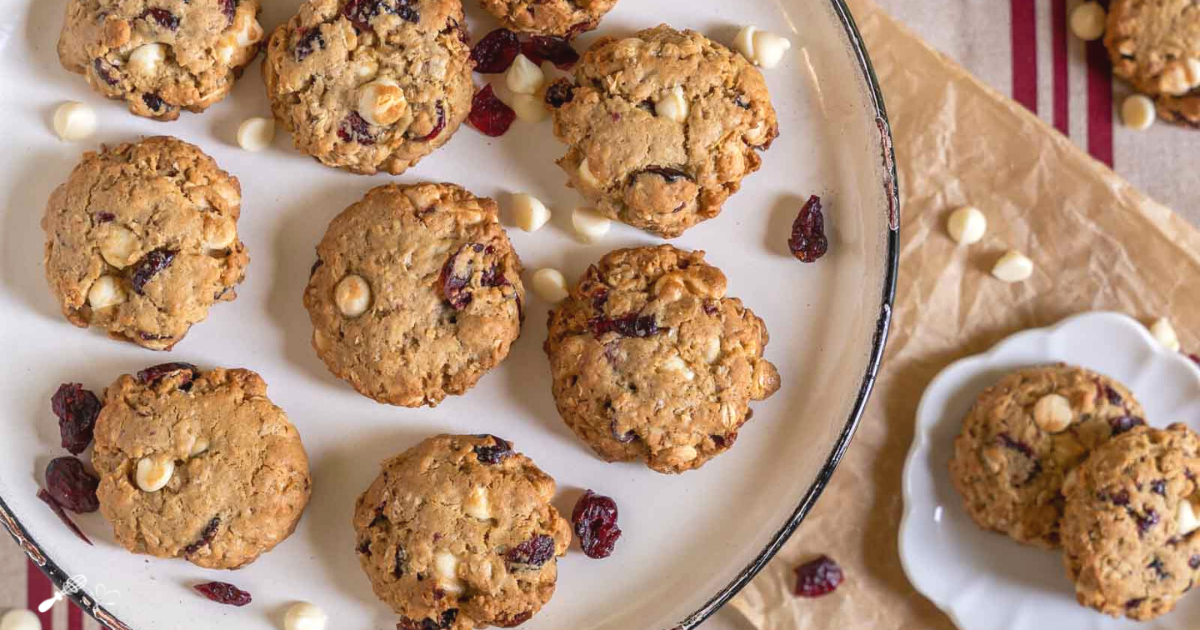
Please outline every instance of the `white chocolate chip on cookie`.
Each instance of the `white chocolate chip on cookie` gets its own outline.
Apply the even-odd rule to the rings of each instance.
[[[166,53],[166,48],[163,44],[157,43],[144,44],[133,50],[129,57],[129,66],[133,71],[146,76],[151,76],[157,73],[158,68],[165,59]]]
[[[434,554],[434,567],[437,578],[437,583],[440,588],[449,593],[456,594],[461,594],[464,590],[462,582],[457,575],[459,560],[455,555],[447,551],[439,551]]]
[[[1176,535],[1182,537],[1200,528],[1200,519],[1197,518],[1195,507],[1190,500],[1185,498],[1179,502],[1177,517],[1177,530]]]
[[[145,492],[155,492],[166,486],[173,475],[175,466],[173,460],[165,456],[157,456],[155,457],[144,457],[138,461],[136,469],[135,480],[138,487]]]
[[[118,268],[124,268],[137,260],[137,252],[139,248],[139,239],[130,229],[117,225],[112,225],[100,244],[100,252],[102,257],[111,265]]]
[[[357,111],[365,121],[373,125],[384,126],[393,124],[402,118],[408,109],[408,104],[403,91],[396,82],[390,79],[377,79],[360,87],[358,93]]]
[[[486,486],[475,486],[471,491],[471,493],[463,504],[463,510],[465,514],[479,520],[488,520],[492,518],[487,490]]]
[[[657,102],[655,106],[655,112],[659,116],[675,122],[682,123],[687,120],[690,112],[690,107],[682,87],[676,86]]]
[[[335,289],[335,301],[340,312],[347,317],[353,318],[361,315],[368,309],[371,299],[371,290],[369,284],[360,276],[351,274],[343,278],[337,285]]]
[[[588,159],[585,158],[580,164],[578,168],[578,174],[583,183],[592,188],[601,188],[602,184],[592,171]]]
[[[89,306],[94,310],[99,310],[120,304],[126,301],[126,295],[124,290],[117,279],[108,275],[102,275],[91,286],[88,291],[87,298]]]
[[[1058,394],[1048,394],[1040,398],[1035,404],[1033,414],[1035,424],[1045,432],[1055,434],[1066,430],[1072,423],[1074,414],[1068,399]]]

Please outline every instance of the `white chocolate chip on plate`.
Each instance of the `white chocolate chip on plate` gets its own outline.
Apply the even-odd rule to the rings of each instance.
[[[285,630],[324,630],[328,617],[325,611],[316,605],[306,602],[297,602],[287,609],[284,622]]]
[[[237,143],[242,149],[253,152],[261,151],[271,145],[274,139],[276,131],[274,119],[259,117],[251,117],[243,121],[239,126],[237,133]]]
[[[532,277],[532,285],[535,293],[542,299],[551,304],[558,304],[567,298],[569,294],[563,274],[554,268],[544,268],[536,271]]]
[[[733,47],[738,52],[742,54],[745,58],[753,63],[755,59],[754,41],[757,28],[749,25],[741,29],[735,38]]]
[[[1107,18],[1106,10],[1098,2],[1088,1],[1077,6],[1072,12],[1070,18],[1070,29],[1075,36],[1084,41],[1094,41],[1103,36],[1105,30]]]
[[[1156,341],[1170,350],[1178,352],[1181,348],[1181,344],[1176,331],[1170,321],[1166,318],[1159,318],[1149,327],[1149,331]]]
[[[156,492],[168,484],[174,472],[174,460],[164,456],[144,457],[137,463],[135,479],[137,486],[145,492]]]
[[[1141,94],[1129,95],[1121,104],[1121,119],[1125,126],[1131,129],[1140,131],[1147,129],[1153,125],[1157,117],[1155,105],[1151,99]]]
[[[1033,270],[1033,262],[1025,255],[1015,250],[1010,250],[998,260],[992,270],[992,275],[998,279],[1008,283],[1014,283],[1026,280],[1032,276]]]
[[[156,73],[160,64],[165,60],[166,52],[166,48],[163,44],[157,43],[150,43],[140,46],[132,51],[129,57],[129,65],[134,71],[148,76]]]
[[[759,30],[753,34],[753,59],[755,64],[766,69],[771,69],[777,67],[785,54],[791,47],[791,43],[788,39],[773,33]]]
[[[99,310],[120,304],[126,301],[125,291],[117,279],[108,275],[103,275],[96,279],[88,291],[87,298],[89,306],[94,310]]]
[[[66,101],[56,109],[53,119],[53,126],[56,133],[63,141],[77,141],[87,139],[94,134],[96,127],[96,114],[91,107],[83,103],[72,101]]]
[[[371,300],[371,290],[369,284],[360,276],[352,274],[343,278],[335,288],[335,301],[338,308],[343,315],[353,318],[363,314],[369,307]]]
[[[533,94],[527,94],[515,93],[512,96],[510,105],[520,120],[529,123],[541,123],[549,117],[550,113],[543,99]]]
[[[536,64],[523,54],[518,54],[511,65],[506,74],[506,84],[513,93],[520,94],[534,94],[545,84],[545,75],[540,66]]]
[[[967,245],[976,243],[982,240],[987,228],[987,220],[985,215],[978,209],[972,206],[965,206],[953,212],[950,216],[947,223],[947,230],[952,239],[961,244]]]
[[[512,216],[516,226],[526,232],[535,232],[545,225],[551,219],[551,213],[540,200],[526,193],[520,193],[512,195]]]
[[[1055,434],[1066,430],[1072,423],[1074,414],[1068,399],[1058,394],[1048,394],[1040,398],[1035,404],[1033,411],[1033,419],[1037,426],[1048,433]]]
[[[590,208],[578,207],[572,215],[572,222],[575,232],[581,240],[587,243],[595,242],[607,234],[611,226],[611,220]]]

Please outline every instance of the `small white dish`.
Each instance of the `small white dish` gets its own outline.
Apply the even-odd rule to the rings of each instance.
[[[904,513],[898,538],[902,566],[915,588],[951,617],[960,630],[1043,630],[1051,627],[1074,630],[1183,630],[1195,627],[1200,614],[1200,597],[1184,597],[1174,611],[1148,623],[1114,619],[1078,605],[1059,553],[1023,546],[999,534],[983,531],[972,522],[950,480],[948,466],[961,423],[977,396],[1009,370],[1032,365],[1061,362],[1082,366],[1115,378],[1130,388],[1146,410],[1148,423],[1159,428],[1178,421],[1200,430],[1200,369],[1185,356],[1159,345],[1140,322],[1119,313],[1092,312],[1071,317],[1054,326],[1020,332],[1000,342],[988,352],[959,360],[941,371],[926,388],[918,407],[914,439],[903,472]]]

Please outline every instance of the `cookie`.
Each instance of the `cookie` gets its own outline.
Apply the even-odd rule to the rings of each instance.
[[[1182,95],[1200,86],[1200,5],[1192,0],[1113,0],[1109,8],[1105,42],[1112,60],[1114,74],[1130,82],[1138,91],[1151,95]]]
[[[424,184],[405,186],[390,184],[370,190],[364,198],[333,219],[317,249],[318,256],[303,298],[314,327],[312,344],[331,372],[350,383],[361,393],[380,402],[409,407],[435,406],[448,395],[464,393],[506,356],[520,332],[525,291],[520,278],[521,264],[497,218],[497,203],[450,184]]]
[[[554,134],[570,148],[558,162],[571,183],[601,214],[665,237],[677,237],[690,227],[719,214],[725,201],[739,189],[743,178],[761,167],[758,151],[767,149],[780,131],[763,75],[740,55],[694,31],[677,31],[663,24],[625,39],[601,38],[585,54],[574,70],[574,83],[564,80],[550,86],[546,101],[554,108]]]
[[[384,171],[398,175],[449,140],[469,113],[473,94],[472,69],[462,6],[459,0],[310,0],[301,6],[297,15],[271,33],[262,71],[275,118],[292,133],[295,147],[327,165],[364,175]]]
[[[1156,107],[1159,117],[1166,121],[1193,128],[1200,128],[1200,88],[1182,96],[1160,96],[1156,101]]]
[[[1048,548],[1060,546],[1060,522],[1063,510],[1062,484],[1067,474],[1086,459],[1091,451],[1114,435],[1144,424],[1142,407],[1124,385],[1102,375],[1081,368],[1060,364],[1021,369],[1006,375],[982,393],[971,408],[954,443],[954,454],[949,466],[952,480],[963,499],[967,512],[981,528],[1005,534],[1022,543]]]
[[[307,457],[298,432],[282,410],[267,398],[267,385],[257,373],[243,369],[200,371],[187,363],[153,366],[134,375],[124,375],[106,390],[104,405],[96,422],[93,463],[100,477],[98,496],[102,515],[111,523],[117,542],[132,552],[167,558],[179,557],[203,568],[234,569],[249,564],[287,538],[295,528],[308,501],[311,487]]]
[[[357,556],[377,596],[400,615],[399,630],[468,630],[490,626],[513,627],[531,618],[549,601],[556,587],[558,556],[564,555],[571,541],[570,524],[550,505],[555,493],[555,481],[506,441],[493,436],[460,436],[442,435],[430,438],[382,464],[382,472],[357,501],[353,522],[357,537]]]
[[[720,270],[704,262],[704,252],[690,252],[664,246],[615,250],[591,267],[551,316],[545,349],[550,361],[555,402],[564,422],[601,457],[608,461],[644,460],[651,469],[668,474],[694,469],[732,447],[743,424],[750,418],[749,402],[769,398],[780,386],[778,371],[763,355],[769,338],[764,322],[737,299],[726,297],[726,278]]]
[[[544,35],[571,38],[581,33],[595,29],[599,22],[614,6],[617,0],[481,0],[483,7],[510,29]]]
[[[256,57],[264,32],[256,18],[261,8],[258,0],[68,0],[65,22],[57,45],[60,62],[69,71],[84,75],[93,89],[110,98],[125,101],[132,114],[166,121],[175,120],[183,109],[198,113],[227,96],[244,67]]]
[[[1139,426],[1099,447],[1086,462],[1070,473],[1065,484],[1066,508],[1063,523],[1064,560],[1080,603],[1110,615],[1145,621],[1170,611],[1200,578],[1200,544],[1194,507],[1200,500],[1196,478],[1200,471],[1200,437],[1180,423],[1163,430]]]
[[[156,350],[169,350],[184,337],[192,325],[205,319],[213,303],[235,299],[235,286],[242,281],[249,258],[237,230],[241,199],[240,183],[195,146],[171,137],[154,137],[85,154],[66,182],[52,192],[41,224],[46,234],[44,262],[46,276],[66,318],[79,327],[93,326],[105,330],[110,336]]]

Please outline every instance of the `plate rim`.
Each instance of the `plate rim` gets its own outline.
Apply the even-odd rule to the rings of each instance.
[[[878,376],[889,333],[898,279],[900,240],[900,199],[892,132],[886,110],[881,86],[870,59],[865,43],[845,0],[827,0],[840,23],[867,87],[880,137],[883,186],[888,214],[882,295],[866,368],[850,414],[817,476],[796,507],[755,558],[697,610],[675,625],[670,630],[693,630],[710,617],[746,586],[767,564],[795,532],[822,493],[847,450],[861,420]],[[16,518],[0,495],[0,523],[33,563],[47,576],[55,589],[60,591],[69,577]],[[113,630],[134,630],[85,593],[77,591],[65,594],[67,598],[104,626]]]

